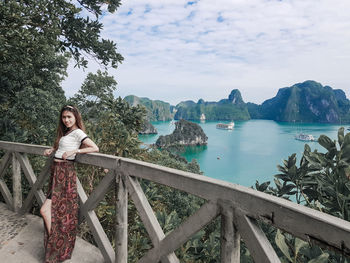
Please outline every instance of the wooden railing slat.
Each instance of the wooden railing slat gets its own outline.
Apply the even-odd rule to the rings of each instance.
[[[15,152],[16,156],[27,179],[30,185],[31,186],[39,205],[41,206],[45,200],[46,198],[42,190],[43,189],[37,189],[38,185],[34,186],[37,179],[30,163],[28,158],[26,154],[22,155],[22,154]],[[32,202],[32,198],[28,198],[31,199],[27,201],[28,197],[33,195],[31,194],[27,196],[27,197],[21,208],[20,213],[24,213],[28,211],[31,207]],[[51,166],[51,161],[48,162],[50,163],[44,166],[47,169]]]
[[[257,224],[257,222],[253,219],[248,217],[239,211],[239,209],[235,209],[234,218],[238,229],[252,257],[256,263],[280,263],[280,260],[266,236]]]
[[[145,195],[139,183],[134,179],[127,175],[126,180],[129,194],[134,203],[134,204],[145,227],[153,244],[156,245],[165,237],[165,235]]]
[[[10,164],[11,152],[7,151],[3,157],[2,156],[0,167],[0,179],[1,179],[9,165]]]
[[[120,174],[117,174],[116,179],[116,231],[115,236],[116,252],[116,262],[121,263],[127,263],[128,259],[127,240],[128,242],[128,226],[127,228],[128,222],[127,214],[128,202],[128,194],[127,189],[125,183],[125,177]]]
[[[11,193],[2,177],[5,173],[10,163],[12,154],[10,151],[7,151],[3,157],[2,156],[0,167],[0,190],[4,199],[5,199],[6,204],[10,207],[11,210],[13,210],[13,199]]]
[[[23,154],[23,155],[17,152],[15,152],[16,157],[19,162],[22,169],[31,187],[35,182],[36,180],[37,179],[30,163],[28,158],[26,154]]]
[[[44,167],[43,168],[38,177],[27,196],[24,202],[20,211],[21,214],[28,212],[32,205],[33,199],[36,195],[39,206],[42,206],[46,198],[42,191],[38,193],[38,189],[42,188],[48,176],[47,176],[50,172],[50,168],[53,161],[53,157],[51,157],[47,159],[47,160]]]
[[[81,212],[79,216],[79,222],[81,223],[84,219],[84,214],[89,211],[95,209],[98,204],[104,197],[107,192],[113,187],[114,187],[115,179],[115,171],[113,170],[109,170],[109,171],[103,178],[99,183],[97,186],[89,196],[87,200],[84,204],[80,209]]]
[[[120,165],[119,162],[120,157],[105,154],[97,153],[91,153],[89,154],[83,154],[77,155],[76,159],[75,161],[79,163],[92,165],[101,167],[109,169],[118,169]]]
[[[200,208],[194,214],[189,217],[178,227],[167,235],[164,239],[160,241],[159,245],[153,248],[146,253],[138,262],[141,263],[152,263],[157,262],[170,253],[173,252],[189,239],[191,237],[214,219],[219,215],[219,208],[216,202],[209,201]]]
[[[240,235],[237,228],[234,224],[233,217],[233,207],[228,204],[224,204],[220,203],[221,209],[221,263],[240,263]]]
[[[85,217],[95,240],[103,256],[106,263],[115,263],[115,253],[113,248],[106,234],[101,225],[95,212],[93,211],[84,211],[86,212]],[[87,198],[86,194],[78,178],[77,179],[77,189],[79,197],[80,203],[80,205],[82,205],[86,202]]]
[[[0,148],[8,151],[15,152],[25,153],[39,155],[44,155],[44,151],[47,149],[51,148],[47,146],[34,145],[30,144],[18,143],[2,141],[0,139]]]
[[[12,190],[13,204],[13,208],[15,212],[18,212],[22,206],[22,192],[21,173],[20,164],[16,157],[15,153],[13,151],[12,158],[12,186],[13,192]]]
[[[6,204],[8,205],[11,210],[15,209],[13,207],[13,199],[11,194],[6,184],[3,179],[0,179],[0,190],[4,199],[5,199]]]
[[[126,176],[126,183],[128,190],[130,196],[133,201],[136,208],[148,234],[154,246],[158,246],[160,241],[165,237],[165,235],[146,197],[138,181],[130,176]],[[172,253],[166,256],[162,263],[175,263],[180,262],[173,251]]]

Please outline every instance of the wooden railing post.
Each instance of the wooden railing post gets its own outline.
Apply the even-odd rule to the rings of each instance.
[[[22,196],[21,177],[21,171],[20,164],[15,155],[15,153],[13,153],[12,156],[12,168],[13,178],[12,176],[13,184],[13,208],[15,212],[18,212],[20,209],[22,205]]]
[[[222,206],[221,219],[221,263],[240,263],[240,235],[237,230],[236,226],[234,224],[233,219],[234,221],[233,214],[233,207],[226,205]]]
[[[128,194],[123,176],[119,173],[116,177],[116,233],[115,237],[116,251],[116,263],[127,263],[127,255],[128,257],[127,244],[128,240],[127,235],[127,229],[128,231],[127,222],[128,219],[127,216]]]

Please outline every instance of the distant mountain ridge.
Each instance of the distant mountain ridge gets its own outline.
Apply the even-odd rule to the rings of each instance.
[[[132,105],[139,102],[147,108],[150,120],[168,120],[173,119],[199,120],[204,116],[206,120],[238,120],[261,119],[266,119],[284,122],[336,123],[350,123],[350,101],[347,99],[344,91],[339,89],[333,89],[329,86],[325,86],[313,80],[309,80],[304,82],[295,84],[290,87],[286,87],[279,89],[275,97],[264,101],[261,105],[243,101],[240,91],[237,89],[232,90],[227,99],[223,99],[217,102],[207,102],[200,98],[197,103],[191,100],[181,102],[174,107],[168,103],[160,101],[152,101],[146,98],[139,98],[135,96],[130,96],[126,97],[128,102]]]

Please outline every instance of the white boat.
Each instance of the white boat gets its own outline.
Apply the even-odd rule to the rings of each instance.
[[[206,117],[204,113],[202,113],[200,117],[200,121],[205,121],[206,119]]]
[[[316,139],[312,136],[314,135],[301,133],[295,136],[296,141],[297,140],[304,141],[316,141]]]
[[[230,122],[229,124],[222,123],[218,123],[216,126],[217,129],[219,129],[232,130],[234,126],[234,122]]]

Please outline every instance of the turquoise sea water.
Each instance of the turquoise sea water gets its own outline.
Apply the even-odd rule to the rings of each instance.
[[[198,123],[202,128],[208,137],[208,146],[187,147],[185,153],[181,154],[190,162],[194,157],[198,162],[202,170],[206,176],[231,182],[246,186],[254,186],[256,179],[261,183],[265,181],[273,181],[273,175],[278,174],[277,165],[293,153],[297,153],[298,163],[303,151],[305,143],[294,139],[295,135],[301,132],[311,134],[316,138],[323,134],[328,136],[333,140],[337,139],[337,132],[342,125],[278,123],[273,121],[263,120],[252,120],[248,121],[236,121],[234,129],[232,131],[216,129],[217,122],[212,122]],[[147,144],[151,144],[155,142],[160,135],[164,135],[172,133],[175,125],[170,122],[156,122],[152,123],[158,130],[158,135],[144,135],[140,136],[141,141]],[[316,142],[308,142],[311,148],[323,151],[323,148]]]

